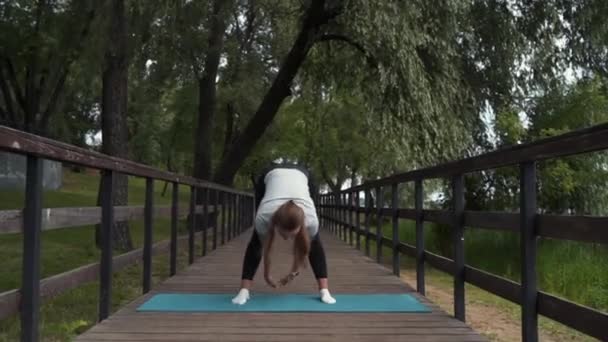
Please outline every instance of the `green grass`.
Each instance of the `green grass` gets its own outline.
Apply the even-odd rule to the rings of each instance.
[[[599,245],[577,242],[548,239],[541,239],[539,245],[537,263],[539,288],[543,291],[558,295],[569,300],[601,310],[608,311],[608,247]],[[520,256],[518,235],[507,232],[497,232],[478,229],[467,229],[465,233],[465,262],[469,265],[518,282],[520,281]],[[441,228],[428,223],[425,227],[425,248],[431,252],[449,257],[449,250],[439,242],[443,233]],[[415,245],[415,226],[412,221],[400,220],[400,226],[399,231],[400,241]],[[388,222],[383,224],[383,234],[388,237],[392,237],[392,225]],[[375,223],[371,227],[373,233],[375,229]]]
[[[64,341],[69,340],[95,323],[97,315],[98,283],[94,282],[79,287],[47,302],[43,303],[41,313],[41,336],[44,341]],[[43,278],[70,270],[80,266],[99,261],[99,252],[95,245],[94,236],[94,226],[84,226],[42,232],[41,241],[41,274]],[[58,191],[45,191],[43,195],[43,203],[45,207],[80,207],[96,205],[99,177],[88,174],[65,172],[63,188]],[[22,234],[17,234],[0,235],[0,258],[2,262],[0,270],[0,292],[20,287],[22,255]],[[141,292],[142,267],[138,264],[127,268],[115,274],[113,282],[113,309],[117,309],[137,297]],[[129,205],[143,205],[145,196],[145,179],[129,177]],[[0,341],[16,341],[19,336],[19,321],[17,316],[0,322]],[[3,191],[0,197],[0,209],[22,209],[24,200],[23,191]],[[168,254],[153,257],[153,281],[158,282],[168,276]],[[168,239],[170,235],[170,218],[159,218],[154,220],[153,240],[156,242]],[[130,225],[133,242],[136,248],[142,246],[143,236],[143,221],[133,221]],[[163,182],[156,182],[154,203],[161,205],[170,204],[170,188],[165,197],[161,196]],[[187,206],[189,199],[189,188],[180,186],[180,206]],[[181,248],[178,260],[181,268],[185,265],[187,256],[185,248]],[[179,221],[180,234],[186,232],[185,221]],[[197,244],[197,251],[202,248]]]
[[[608,311],[608,248],[601,245],[548,239],[542,239],[539,243],[537,262],[539,289],[544,291],[583,305],[603,311]],[[516,234],[473,229],[467,229],[465,233],[465,262],[471,266],[520,282],[520,269],[519,240]],[[467,294],[482,303],[498,307],[507,312],[515,320],[519,320],[520,310],[519,306],[471,285],[467,284]],[[446,231],[432,224],[425,224],[425,248],[431,252],[449,257],[449,250],[439,242]],[[574,337],[578,340],[584,336],[554,321],[541,317],[541,326],[549,332],[561,336]],[[413,221],[399,220],[399,233],[400,241],[415,245],[415,225]],[[442,272],[427,267],[427,281],[452,289],[452,277]],[[392,224],[386,221],[382,226],[383,234],[388,237],[392,237]],[[391,264],[391,249],[383,247],[383,263]],[[413,259],[401,256],[402,267],[415,268]],[[370,256],[376,257],[376,241],[370,241]],[[370,228],[372,232],[376,233],[376,222],[371,222]],[[365,239],[362,238],[361,250],[365,250]]]

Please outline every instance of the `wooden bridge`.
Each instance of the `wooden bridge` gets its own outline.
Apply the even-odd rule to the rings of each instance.
[[[538,290],[536,279],[536,251],[538,237],[582,241],[601,244],[608,243],[607,217],[545,215],[538,213],[536,202],[536,161],[608,149],[608,123],[599,126],[471,158],[375,180],[339,193],[321,195],[317,200],[328,257],[331,287],[334,293],[411,292],[432,309],[431,313],[352,314],[336,313],[279,314],[261,313],[143,313],[134,311],[138,305],[157,292],[233,293],[237,290],[241,264],[253,217],[253,198],[249,193],[96,153],[0,126],[0,150],[27,155],[27,185],[24,211],[0,211],[0,233],[24,233],[22,288],[0,293],[0,319],[19,313],[21,320],[21,341],[39,341],[39,313],[42,302],[87,282],[99,281],[99,323],[77,339],[83,341],[329,341],[476,341],[485,339],[465,324],[464,286],[467,282],[520,305],[522,309],[522,341],[538,341],[538,316],[543,315],[600,340],[608,340],[608,315]],[[45,279],[40,279],[40,237],[43,230],[101,223],[102,252],[100,262]],[[42,209],[42,159],[50,159],[102,170],[104,178],[101,207]],[[465,226],[514,232],[521,237],[522,280],[517,283],[466,265],[464,258],[463,234]],[[519,213],[479,212],[464,210],[464,174],[511,165],[520,165],[521,207]],[[143,269],[142,289],[143,296],[112,314],[111,310],[112,273],[141,260]],[[427,264],[450,274],[454,277],[454,317],[449,316],[425,298],[425,268]],[[113,178],[117,173],[146,178],[146,200],[144,207],[116,207],[112,206]],[[117,256],[112,256],[112,222],[144,218],[144,248]],[[435,222],[452,226],[453,256],[449,258],[431,253],[424,248],[424,222]],[[423,209],[423,179],[448,178],[452,184],[452,210]],[[152,254],[170,252],[170,278],[155,288],[151,286]],[[218,211],[218,222],[201,222],[203,233],[196,236],[197,219],[189,220],[189,233],[183,237],[177,236],[177,219],[185,214],[195,219],[199,211],[205,219],[210,211]],[[153,188],[155,179],[173,183],[172,205],[167,207],[153,206]],[[401,254],[416,259],[416,291],[398,278]],[[171,216],[171,240],[152,244],[154,219],[163,216]],[[415,208],[399,208],[399,185],[409,181],[415,184]],[[399,242],[399,221],[404,219],[416,221],[416,245]],[[316,292],[313,276],[308,272],[299,282],[279,291],[306,293]],[[177,270],[176,259],[180,240],[186,242],[190,265],[184,270]],[[389,248],[393,266],[391,271],[370,258],[371,246],[375,246],[375,259],[379,261],[384,247]],[[186,211],[178,207],[178,185],[190,186],[190,205]],[[372,228],[371,217],[392,219],[392,237],[384,236],[379,224]],[[371,205],[372,192],[377,199],[389,188],[391,193],[391,206]],[[194,241],[201,238],[204,257],[194,260]],[[252,293],[268,292],[259,280]],[[283,246],[279,260],[289,260],[287,246]],[[366,201],[364,206],[358,205],[363,195]]]

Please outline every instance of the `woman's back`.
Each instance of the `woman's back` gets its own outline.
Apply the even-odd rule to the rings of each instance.
[[[308,178],[304,173],[297,169],[291,168],[276,168],[267,173],[264,179],[265,187],[265,191],[262,203],[274,200],[283,199],[297,199],[306,201],[311,200],[308,183]]]

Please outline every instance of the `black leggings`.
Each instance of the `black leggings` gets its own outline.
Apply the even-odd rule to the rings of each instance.
[[[262,244],[256,231],[254,230],[252,237],[247,247],[243,264],[242,279],[253,280],[254,277],[262,257]],[[324,251],[318,232],[311,241],[311,246],[309,256],[309,262],[314,274],[317,279],[323,278],[327,278],[327,271],[326,260]]]

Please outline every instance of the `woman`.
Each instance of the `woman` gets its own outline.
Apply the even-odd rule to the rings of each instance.
[[[272,166],[262,173],[255,185],[255,198],[257,211],[254,226],[254,231],[245,253],[240,291],[237,296],[233,298],[232,303],[241,305],[246,303],[250,297],[249,292],[255,274],[263,254],[264,260],[264,278],[268,285],[274,288],[285,285],[294,279],[299,275],[299,269],[304,266],[307,256],[317,280],[320,293],[320,300],[330,305],[336,302],[328,290],[328,284],[326,260],[319,234],[319,223],[312,197],[314,192],[307,170],[299,166],[282,164]],[[277,235],[286,240],[294,240],[294,258],[290,273],[281,279],[278,284],[270,277],[271,255],[272,244]]]

